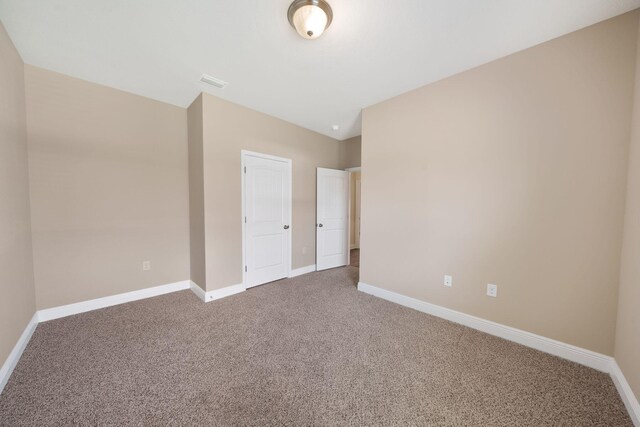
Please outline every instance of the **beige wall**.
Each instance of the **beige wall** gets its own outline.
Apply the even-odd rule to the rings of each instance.
[[[189,279],[189,216],[187,158],[187,111],[183,109],[27,65],[25,69],[34,258],[37,308],[42,309]],[[144,260],[151,260],[151,271],[141,271]]]
[[[35,312],[35,303],[29,207],[29,195],[23,63],[4,28],[0,22],[0,367],[4,362]]]
[[[346,140],[341,142],[340,163],[340,168],[343,169],[361,166],[361,136],[357,136]]]
[[[626,180],[638,20],[638,12],[632,12],[419,89],[366,109],[363,114],[363,171],[362,196],[361,281],[416,298],[609,355],[613,354]],[[498,298],[486,297],[487,282],[499,285]],[[453,274],[453,288],[442,286],[444,274]]]
[[[366,183],[363,187],[363,226],[366,236],[361,281],[607,354],[614,353],[634,391],[640,398],[640,347],[637,303],[640,299],[640,117],[640,85],[636,84],[632,135],[630,118],[638,33],[638,12],[633,12],[379,104],[364,111]],[[209,290],[241,283],[240,150],[245,149],[291,158],[294,172],[293,269],[315,263],[315,167],[344,168],[361,165],[361,137],[340,142],[206,94],[196,99],[189,111],[30,66],[25,67],[0,23],[0,168],[4,175],[0,183],[0,361],[5,359],[37,307],[46,308],[188,279]],[[491,300],[483,294],[488,281],[499,284],[499,297]],[[454,274],[454,288],[443,288],[442,275]],[[32,219],[36,280],[34,287],[31,236]],[[142,272],[141,261],[151,260],[152,271]],[[619,311],[616,307],[618,273],[620,277]],[[31,181],[31,219],[29,212],[29,174]],[[29,169],[27,165],[27,130],[29,137]],[[640,63],[635,78],[640,81]]]
[[[190,264],[191,280],[203,289],[206,289],[205,233],[204,220],[204,188],[203,143],[203,108],[202,95],[199,95],[188,109],[188,157],[189,179],[189,202],[190,224]]]
[[[316,167],[340,168],[341,142],[272,117],[223,100],[204,93],[203,97],[204,137],[204,176],[207,291],[242,283],[241,179],[240,170],[242,149],[248,150],[292,159],[293,176],[292,265],[293,269],[315,264]]]
[[[615,347],[615,358],[636,396],[640,401],[640,31],[638,37],[636,63],[636,76],[630,152],[623,246],[621,268],[617,325]]]

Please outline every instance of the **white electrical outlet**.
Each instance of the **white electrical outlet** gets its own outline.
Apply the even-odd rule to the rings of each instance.
[[[452,287],[452,276],[448,275],[445,275],[444,278],[444,286],[451,287]]]
[[[488,284],[487,287],[487,295],[491,297],[497,297],[498,288],[497,285],[493,284]]]
[[[151,262],[149,261],[143,261],[142,266],[143,271],[147,271],[151,270]]]

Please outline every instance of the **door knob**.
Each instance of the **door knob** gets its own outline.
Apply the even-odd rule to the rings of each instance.
[[[319,225],[318,223],[318,227],[322,228],[323,226],[324,225],[320,223]]]
[[[285,230],[290,228],[289,225],[284,225],[284,228]]]

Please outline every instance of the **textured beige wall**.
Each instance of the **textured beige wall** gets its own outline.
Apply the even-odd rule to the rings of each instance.
[[[4,28],[0,22],[0,296],[0,366],[4,363],[35,311],[35,302],[29,206],[29,194],[23,63]]]
[[[207,291],[242,283],[241,178],[241,150],[248,150],[292,159],[293,176],[292,237],[292,269],[315,264],[316,171],[317,167],[340,168],[341,142],[269,116],[220,99],[204,93],[203,98],[204,136],[205,227],[206,240]]]
[[[632,122],[631,143],[629,157],[629,168],[622,257],[615,349],[615,358],[636,396],[640,401],[640,31],[637,44],[635,92]]]
[[[189,205],[190,227],[190,264],[191,280],[203,289],[206,289],[205,233],[204,220],[204,193],[203,138],[203,109],[202,94],[193,101],[187,111],[188,121],[188,157],[189,179]]]
[[[340,168],[343,169],[361,166],[361,143],[362,139],[360,135],[341,142],[340,163]]]
[[[609,355],[613,354],[635,60],[638,13],[632,12],[419,89],[366,109],[363,114],[361,281],[416,298]],[[486,297],[487,282],[499,285],[498,298]],[[444,274],[453,274],[453,288],[442,286]]]
[[[187,110],[30,66],[25,66],[33,242],[37,308],[42,309],[189,279],[189,215],[187,157]],[[151,260],[151,271],[141,271],[144,260]]]

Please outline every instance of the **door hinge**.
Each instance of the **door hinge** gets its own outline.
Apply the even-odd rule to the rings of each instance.
[[[244,168],[244,172],[246,175],[247,170],[246,165]]]
[[[247,218],[245,215],[244,220],[244,222],[247,223]]]
[[[245,272],[247,272],[247,266],[245,266]]]

